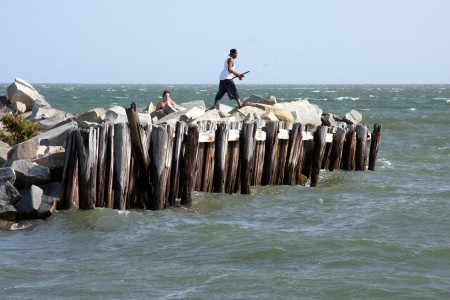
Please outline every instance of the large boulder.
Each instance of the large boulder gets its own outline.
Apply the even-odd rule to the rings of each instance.
[[[117,106],[113,106],[106,111],[105,116],[105,120],[109,120],[112,124],[123,123],[129,122],[128,121],[128,117],[127,119],[126,111],[124,107],[119,106],[115,105]]]
[[[0,166],[4,166],[3,165],[7,159],[7,155],[10,150],[11,150],[11,146],[8,144],[2,141],[0,141]]]
[[[60,146],[55,147],[54,145],[50,147],[46,147],[46,149],[43,156],[39,155],[39,158],[30,161],[42,166],[46,166],[50,171],[52,181],[53,180],[57,180],[61,181],[64,167],[65,159],[65,149]]]
[[[31,140],[36,140],[39,145],[56,146],[64,146],[67,138],[68,130],[74,129],[78,126],[76,120],[71,122],[67,123],[57,127],[55,127],[36,136]]]
[[[10,167],[14,161],[18,160],[22,160],[33,159],[37,157],[37,153],[39,149],[40,145],[40,143],[38,139],[34,138],[15,145],[11,148],[7,155],[7,159],[3,165],[3,167]]]
[[[244,103],[260,103],[270,105],[274,105],[277,103],[276,98],[275,96],[270,96],[269,98],[261,96],[255,95],[251,95],[249,98],[245,99]]]
[[[362,121],[362,116],[359,112],[355,110],[351,110],[350,112],[346,114],[343,120],[345,122],[348,124],[352,124],[357,125]]]
[[[38,123],[42,126],[43,130],[48,130],[53,128],[61,124],[68,119],[68,115],[63,111],[62,111],[54,109],[53,108],[54,112],[51,116],[43,114],[40,118],[34,120]]]
[[[304,125],[310,124],[316,126],[320,126],[322,123],[321,117],[323,112],[317,105],[310,104],[308,100],[298,100],[298,101],[279,103],[277,105],[285,108],[292,112],[293,117],[295,122],[301,123]]]
[[[263,110],[268,113],[271,112],[281,121],[285,121],[290,123],[294,123],[294,119],[293,115],[290,110],[278,104],[276,105],[270,105],[258,103],[246,103],[245,106],[251,106],[259,108]]]
[[[234,108],[230,106],[220,103],[219,102],[216,108],[219,112],[231,114]]]
[[[7,92],[9,100],[12,104],[20,102],[26,105],[27,110],[31,110],[33,106],[36,102],[43,104],[48,104],[43,96],[30,84],[24,80],[20,78],[16,78],[14,82],[7,88]]]
[[[195,107],[190,109],[176,112],[167,115],[161,118],[156,121],[156,124],[163,124],[161,123],[174,124],[179,120],[190,121],[195,119],[193,118],[197,118],[199,117],[205,113],[204,110]]]
[[[16,188],[15,188],[11,182],[6,181],[4,182],[0,182],[0,219],[11,221],[15,221],[17,212],[13,204],[17,202],[21,198],[20,194]]]
[[[13,184],[15,184],[14,183],[16,179],[16,175],[14,169],[10,168],[11,167],[7,167],[5,168],[0,168],[0,182],[4,182],[8,181]]]
[[[180,116],[180,120],[182,121],[191,122],[196,119],[199,118],[205,114],[205,109],[194,106],[187,110],[184,114]]]
[[[323,114],[321,118],[322,122],[323,125],[331,127],[335,127],[336,125],[336,120],[333,114],[329,113],[325,114]]]
[[[27,110],[27,108],[25,104],[18,101],[10,105],[11,110],[18,114],[24,114]]]
[[[212,109],[214,110],[209,110],[205,112],[200,116],[194,119],[188,121],[194,123],[205,120],[216,121],[222,120],[221,119],[221,118],[218,112],[219,111]]]
[[[78,116],[73,119],[78,123],[80,123],[84,121],[92,123],[96,123],[101,124],[105,118],[106,114],[107,111],[103,108],[95,108],[85,112]]]
[[[22,195],[18,201],[14,205],[17,211],[17,219],[23,219],[46,218],[55,212],[56,208],[56,199],[52,197],[45,196],[42,189],[37,186],[33,185],[20,191]]]
[[[154,111],[150,113],[150,116],[152,120],[152,123],[156,123],[167,115],[166,114],[164,111],[165,110],[159,109],[161,110]]]
[[[16,179],[15,186],[19,188],[27,187],[33,185],[40,185],[45,184],[51,181],[51,175],[49,167],[39,165],[33,162],[25,160],[18,160],[13,162],[11,166],[14,170],[16,174]]]
[[[204,101],[202,100],[194,100],[192,101],[186,102],[178,104],[180,106],[185,108],[186,109],[190,109],[195,107],[204,110],[206,110],[206,106]]]
[[[169,104],[166,104],[162,110],[163,110],[166,115],[179,112],[184,111],[187,109],[178,105],[173,106]]]

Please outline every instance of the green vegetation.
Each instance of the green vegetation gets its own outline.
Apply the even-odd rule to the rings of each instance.
[[[11,145],[17,144],[27,140],[41,133],[41,125],[32,121],[25,120],[21,115],[16,115],[8,112],[3,115],[0,120],[3,124],[3,130],[0,130],[0,140],[7,143]]]

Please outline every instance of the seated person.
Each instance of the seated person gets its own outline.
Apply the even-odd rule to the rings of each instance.
[[[170,97],[170,93],[168,91],[164,91],[162,95],[162,99],[157,105],[155,110],[157,111],[158,110],[164,108],[165,105],[169,104],[171,106],[175,106],[176,104]]]

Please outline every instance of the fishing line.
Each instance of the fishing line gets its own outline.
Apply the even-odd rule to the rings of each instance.
[[[278,58],[270,62],[260,65],[242,73],[240,74],[246,74],[253,71],[272,65],[284,60],[291,60],[295,57],[303,53],[299,53],[292,55]],[[235,76],[231,79],[234,79],[238,77],[239,76]]]

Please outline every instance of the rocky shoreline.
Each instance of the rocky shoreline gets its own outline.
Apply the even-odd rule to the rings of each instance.
[[[9,145],[0,141],[0,211],[0,229],[14,229],[19,221],[32,219],[45,219],[56,212],[61,192],[62,171],[64,167],[65,155],[65,144],[68,130],[79,128],[88,128],[98,126],[107,121],[114,123],[128,123],[127,115],[124,107],[116,106],[109,108],[95,108],[79,115],[75,115],[52,108],[43,96],[24,80],[17,77],[7,89],[7,96],[0,96],[0,118],[7,113],[20,114],[25,120],[31,120],[41,125],[43,133],[16,145]],[[217,109],[207,110],[203,100],[191,101],[174,106],[166,105],[163,109],[156,111],[152,102],[145,108],[140,109],[139,121],[144,128],[153,124],[174,123],[180,121],[195,123],[205,120],[218,121],[238,121],[242,122],[260,119],[271,121],[283,121],[291,123],[301,123],[312,128],[322,125],[346,128],[350,124],[358,125],[363,118],[359,112],[352,110],[342,118],[330,113],[323,113],[322,109],[306,100],[278,103],[274,96],[266,98],[253,95],[244,101],[241,109],[219,104]],[[4,128],[0,121],[0,129]]]

